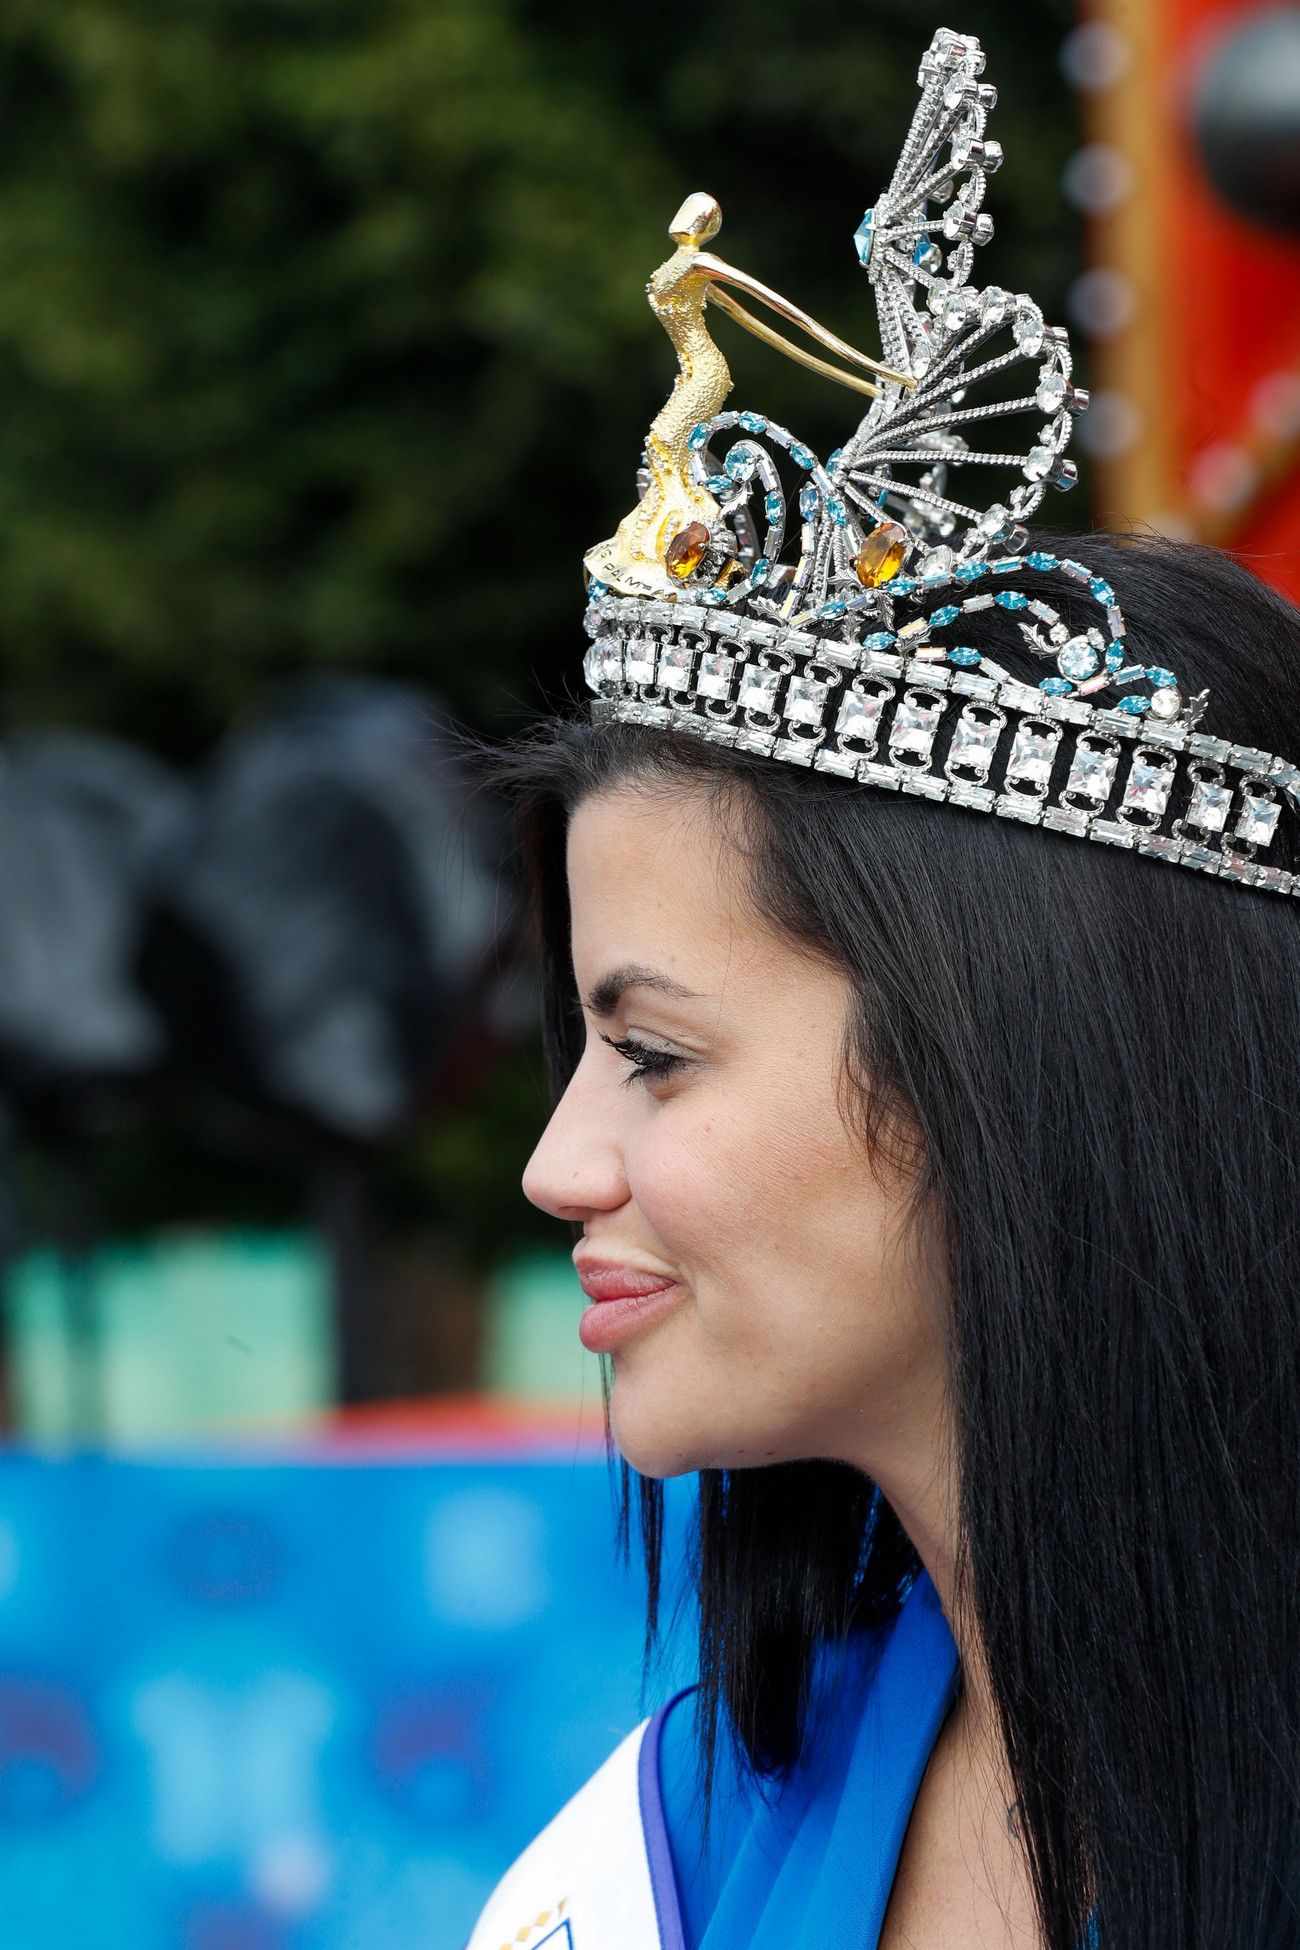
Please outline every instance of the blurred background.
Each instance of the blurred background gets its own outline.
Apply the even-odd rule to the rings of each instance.
[[[455,750],[456,725],[502,740],[582,697],[581,553],[627,510],[644,433],[673,375],[643,292],[683,195],[707,188],[724,206],[724,254],[869,350],[873,322],[851,235],[890,172],[914,106],[916,62],[938,24],[981,36],[1001,99],[985,280],[1028,291],[1072,331],[1094,406],[1080,426],[1081,485],[1051,511],[1060,526],[1148,525],[1221,543],[1300,597],[1300,8],[1243,0],[969,1],[960,14],[896,0],[721,0],[697,17],[497,0],[10,0],[0,16],[0,1547],[0,1913],[6,1950],[459,1950],[496,1876],[625,1732],[691,1674],[689,1610],[643,1687],[640,1581],[616,1563],[599,1373],[580,1345],[568,1238],[524,1201],[518,1179],[547,1114],[521,890],[506,821]],[[844,436],[844,398],[721,322],[738,401],[770,412],[823,452]],[[675,1562],[692,1488],[669,1495]]]

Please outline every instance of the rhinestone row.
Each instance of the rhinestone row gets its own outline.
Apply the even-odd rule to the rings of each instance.
[[[764,625],[744,624],[743,639],[718,648],[715,616],[705,628],[600,634],[592,643],[584,666],[588,684],[598,694],[591,715],[692,730],[715,742],[884,787],[1094,839],[1266,889],[1300,896],[1300,876],[1255,860],[1275,837],[1284,787],[1300,798],[1300,768],[1272,755],[1178,727],[1138,723],[1125,713],[1043,693],[1029,685]],[[1168,833],[1160,831],[1181,774],[1191,793],[1186,809]],[[958,713],[940,773],[932,769],[940,722],[951,709]],[[1053,804],[1050,783],[1058,753],[1068,739],[1069,773]],[[989,782],[1009,725],[1011,733],[999,787]],[[1107,813],[1125,754],[1129,757],[1118,808]]]

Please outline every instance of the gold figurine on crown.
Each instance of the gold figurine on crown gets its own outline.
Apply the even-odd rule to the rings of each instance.
[[[589,575],[608,587],[630,595],[659,595],[676,591],[699,565],[722,513],[717,498],[690,478],[689,434],[721,410],[733,385],[725,358],[710,334],[705,314],[710,301],[767,343],[810,368],[874,399],[880,389],[870,380],[840,368],[794,344],[753,315],[725,288],[733,286],[804,332],[813,341],[864,370],[906,388],[916,381],[855,349],[776,292],[703,247],[717,234],[723,217],[718,202],[706,193],[695,193],[684,201],[668,229],[678,249],[654,271],[646,287],[650,306],[668,334],[680,367],[671,394],[650,428],[645,445],[649,482],[639,504],[622,519],[614,536],[590,550],[583,561]]]

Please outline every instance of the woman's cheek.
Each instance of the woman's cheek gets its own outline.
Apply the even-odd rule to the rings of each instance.
[[[713,1124],[672,1117],[666,1104],[628,1152],[626,1160],[629,1190],[642,1215],[670,1255],[681,1258],[688,1272],[693,1254],[725,1231],[732,1198],[727,1162],[712,1141]]]

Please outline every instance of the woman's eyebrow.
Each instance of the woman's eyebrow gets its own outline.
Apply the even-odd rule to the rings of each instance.
[[[588,994],[586,1005],[591,1014],[599,1019],[606,1019],[614,1013],[625,991],[633,987],[647,987],[676,1000],[707,999],[667,974],[646,965],[629,963],[615,969],[595,983]]]

